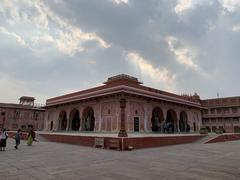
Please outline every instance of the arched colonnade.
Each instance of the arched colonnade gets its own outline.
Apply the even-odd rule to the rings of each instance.
[[[136,102],[134,106],[129,106],[129,110],[126,109],[126,113],[129,112],[130,116],[126,114],[126,121],[125,119],[126,126],[126,130],[130,132],[133,131],[150,132],[148,131],[165,133],[182,132],[190,132],[190,125],[192,131],[197,131],[199,127],[198,122],[192,112],[186,109],[182,109],[178,107],[163,107],[155,105],[148,106],[141,106],[141,104],[136,105]],[[111,131],[111,128],[109,129],[104,128],[104,114],[99,115],[99,110],[95,112],[93,107],[89,106],[82,108],[75,108],[61,109],[55,113],[48,114],[48,120],[50,120],[48,124],[48,130],[67,131]],[[120,118],[116,119],[119,115],[119,111],[116,116],[113,115],[112,121],[117,121],[118,124]],[[119,126],[112,129],[114,131],[118,130]],[[100,119],[100,122],[95,122]]]
[[[84,131],[94,131],[95,121],[94,113],[94,109],[92,107],[88,106],[83,110],[82,115],[78,109],[74,108],[69,112],[68,112],[65,110],[61,110],[58,117],[58,130],[62,130],[77,131],[81,130]]]
[[[187,112],[183,110],[179,111],[174,110],[173,108],[169,108],[167,111],[163,111],[160,107],[156,106],[152,111],[151,122],[151,128],[153,132],[166,132],[170,133],[177,132],[188,132],[190,131],[190,127]]]

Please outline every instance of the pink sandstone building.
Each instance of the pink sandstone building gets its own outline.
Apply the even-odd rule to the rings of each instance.
[[[110,78],[100,86],[85,90],[53,98],[48,99],[44,108],[35,106],[33,97],[28,97],[24,96],[20,98],[20,104],[0,103],[0,128],[4,127],[10,130],[25,129],[29,126],[33,126],[35,130],[56,131],[64,132],[68,131],[81,132],[122,132],[123,129],[129,132],[164,132],[166,125],[171,125],[171,131],[176,132],[198,132],[201,127],[206,127],[209,132],[215,132],[216,129],[224,129],[225,132],[240,132],[240,97],[235,97],[221,98],[202,100],[196,93],[192,96],[184,95],[178,95],[144,86],[139,82],[137,78],[122,74]]]
[[[227,132],[231,132],[239,133],[240,131],[240,97],[227,97],[225,98],[218,98],[214,99],[202,100],[202,105],[208,108],[208,109],[203,111],[203,117],[202,122],[205,127],[207,127],[208,130],[213,132],[217,129],[223,129]]]
[[[34,100],[36,100],[32,97],[23,96],[18,100],[20,100],[19,104],[5,103],[0,103],[0,129],[5,128],[9,130],[15,130],[19,129],[26,130],[28,126],[32,126],[35,130],[42,130],[44,127],[44,117],[45,109],[38,107],[37,108],[34,104]]]
[[[154,131],[159,132],[163,132],[167,124],[171,126],[171,131],[176,132],[184,132],[189,131],[194,132],[199,130],[202,125],[202,111],[208,109],[201,104],[200,98],[196,93],[193,96],[179,95],[144,86],[139,82],[137,78],[122,74],[110,78],[100,86],[85,90],[57,97],[46,100],[45,125],[45,131],[69,131],[84,132],[88,131],[97,132],[119,132],[123,128],[128,132],[150,132]]]

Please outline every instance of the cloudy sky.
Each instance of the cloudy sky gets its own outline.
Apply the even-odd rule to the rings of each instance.
[[[43,103],[49,98],[99,85],[111,76],[123,73],[137,77],[147,86],[180,94],[184,93],[191,94],[197,92],[202,99],[214,97],[219,93],[220,97],[240,95],[239,71],[240,65],[240,0],[0,0],[0,102],[18,102],[18,98],[23,95],[34,96],[37,102]]]

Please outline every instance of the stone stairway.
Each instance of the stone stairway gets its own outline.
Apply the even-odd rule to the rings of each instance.
[[[42,136],[40,136],[42,135],[37,132],[36,133],[36,139],[35,137],[36,141],[42,142],[45,141],[45,142],[48,141],[50,141]]]
[[[213,139],[214,139],[220,135],[218,134],[209,134],[199,140],[194,143],[203,144],[204,144]]]

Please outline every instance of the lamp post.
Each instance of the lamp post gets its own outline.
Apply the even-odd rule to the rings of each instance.
[[[120,130],[118,134],[118,137],[128,137],[127,133],[125,129],[125,113],[126,103],[126,99],[123,98],[121,99],[120,100],[121,117],[121,123]]]

